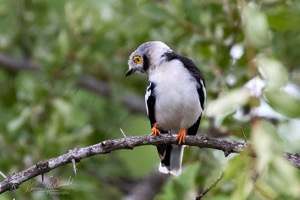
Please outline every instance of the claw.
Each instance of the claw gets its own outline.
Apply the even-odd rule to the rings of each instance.
[[[160,135],[161,133],[158,128],[157,125],[157,124],[156,122],[152,128],[152,133],[155,137]]]
[[[179,133],[176,139],[178,140],[178,144],[180,145],[184,143],[185,143],[186,130],[184,129],[182,129]]]

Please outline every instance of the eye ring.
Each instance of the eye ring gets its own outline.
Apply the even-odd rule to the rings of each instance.
[[[133,61],[137,64],[141,64],[142,62],[142,57],[138,55],[137,55],[133,57]]]

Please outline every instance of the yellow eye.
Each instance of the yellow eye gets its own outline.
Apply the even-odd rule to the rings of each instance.
[[[141,64],[142,62],[142,57],[137,55],[138,56],[134,56],[133,59],[133,61],[138,64]]]

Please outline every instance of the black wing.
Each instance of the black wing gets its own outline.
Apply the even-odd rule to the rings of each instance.
[[[155,100],[156,102],[155,90],[156,84],[150,81],[149,80],[148,85],[146,91],[145,99],[147,112],[148,117],[150,122],[151,128],[153,127],[156,122],[155,113]],[[172,148],[171,145],[157,145],[157,147],[158,153],[164,165],[169,166],[169,160],[171,148]],[[160,129],[160,130],[162,134],[166,131]]]
[[[174,52],[169,52],[165,54],[167,61],[169,61],[175,59],[177,59],[181,61],[186,69],[189,71],[192,76],[197,82],[198,83],[197,90],[199,97],[200,105],[202,109],[202,111],[204,110],[206,101],[206,96],[205,81],[203,76],[201,72],[194,62],[190,59],[184,56],[182,56]],[[188,128],[187,134],[190,135],[195,135],[197,132],[200,122],[202,114],[201,112],[199,116],[199,117],[195,123],[195,124]]]
[[[148,84],[146,91],[145,99],[146,105],[147,113],[151,126],[152,128],[156,122],[155,115],[155,100],[156,102],[155,93],[155,84],[153,82],[149,81]]]

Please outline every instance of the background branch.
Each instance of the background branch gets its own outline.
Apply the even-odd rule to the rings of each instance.
[[[96,79],[91,76],[82,76],[78,81],[78,86],[81,88],[106,98],[111,98],[112,92],[112,90],[110,84],[103,82],[100,81]],[[132,113],[145,115],[146,114],[145,103],[144,99],[132,93],[127,92],[122,95],[121,102],[121,104],[131,111]]]
[[[78,79],[77,86],[85,90],[89,91],[106,98],[111,98],[112,90],[110,84],[100,81],[91,76],[83,75]],[[12,72],[19,72],[27,70],[34,70],[39,68],[33,61],[15,57],[8,55],[0,54],[0,67]],[[133,113],[138,114],[146,114],[144,99],[132,93],[128,92],[122,95],[121,104],[127,108]]]
[[[88,91],[100,96],[108,99],[113,98],[112,96],[113,90],[110,84],[99,80],[89,75],[83,75],[78,78],[77,83],[77,87],[86,91]],[[1,67],[8,71],[16,73],[29,70],[33,71],[36,69],[40,69],[40,67],[35,64],[32,60],[28,60],[14,57],[9,55],[0,54],[0,67]],[[130,92],[124,92],[120,100],[121,104],[133,114],[139,114],[146,115],[145,102],[143,98]],[[214,126],[212,119],[211,119],[210,127],[206,130],[202,130],[202,133],[215,137],[224,137],[229,135],[228,130],[219,128]]]
[[[111,140],[107,140],[97,144],[91,146],[83,147],[78,147],[72,150],[69,150],[69,152],[60,156],[47,160],[41,161],[33,166],[18,173],[7,175],[6,179],[0,183],[0,194],[4,192],[9,190],[13,190],[17,188],[24,182],[32,178],[50,171],[60,166],[68,163],[72,163],[72,158],[77,162],[83,159],[89,157],[99,154],[106,154],[116,150],[125,149],[132,149],[139,146],[149,145],[170,144],[177,144],[176,137],[171,135],[161,135],[161,137],[153,138],[152,134],[145,136],[135,136],[127,137],[119,139]],[[223,139],[212,138],[205,136],[186,136],[186,145],[199,147],[200,148],[209,148],[223,151],[225,156],[227,156],[231,153],[236,153],[240,152],[250,145],[244,143],[235,141],[231,141]],[[295,166],[300,169],[300,154],[285,153],[285,157]]]
[[[146,200],[150,200],[154,199],[157,194],[161,192],[163,186],[171,175],[169,174],[163,174],[157,171],[156,171],[152,173],[151,173],[140,180],[129,190],[127,195],[125,196],[124,200],[139,200],[141,199]]]
[[[33,70],[37,69],[37,67],[34,62],[30,61],[32,60],[19,59],[8,55],[2,54],[0,54],[0,67],[1,67],[13,72],[18,72],[24,70]]]

